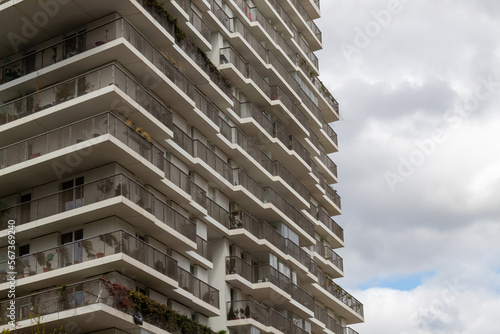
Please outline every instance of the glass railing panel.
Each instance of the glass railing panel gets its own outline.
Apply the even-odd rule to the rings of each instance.
[[[284,181],[290,185],[300,196],[307,200],[309,200],[310,193],[307,187],[303,184],[282,164],[278,161],[274,161],[274,171],[273,175],[281,177]]]
[[[252,266],[240,258],[236,256],[227,256],[226,259],[226,274],[229,275],[233,274],[237,274],[241,276],[250,282],[254,283],[254,272]]]
[[[0,106],[0,124],[7,123],[78,97],[82,96],[108,86],[114,84],[142,106],[146,110],[162,123],[171,129],[172,123],[172,111],[162,103],[151,95],[148,91],[129,76],[117,65],[107,65],[107,66],[91,71],[86,74],[56,85],[48,87],[24,97],[7,103]]]
[[[318,284],[322,287],[332,295],[338,299],[347,306],[360,315],[363,316],[363,304],[362,304],[345,290],[335,283],[334,284],[333,280],[321,272],[318,272]]]
[[[205,208],[206,208],[206,191],[204,190],[193,181],[191,179],[190,186],[190,193],[193,200],[198,204]]]
[[[247,65],[246,61],[232,48],[230,47],[220,48],[220,65],[229,63],[233,65],[240,73],[243,77],[246,77],[247,69]]]
[[[272,174],[273,169],[272,165],[272,161],[253,141],[243,132],[239,128],[234,128],[233,127],[236,139],[235,142],[246,152],[260,165],[268,172]]]
[[[217,221],[224,226],[229,229],[230,228],[229,217],[229,212],[225,209],[209,198],[207,198],[207,209],[208,215]]]
[[[178,127],[175,124],[173,127],[174,136],[173,140],[183,149],[189,154],[193,156],[194,151],[193,150],[193,141],[190,137],[189,135],[188,135]]]
[[[206,259],[212,262],[212,244],[199,236],[196,237],[197,247],[197,253],[202,256]]]
[[[154,269],[161,272],[173,279],[177,281],[177,261],[168,255],[147,244],[124,231],[116,231],[62,245],[31,254],[25,255],[16,259],[16,264],[18,275],[18,279],[37,275],[46,272],[63,268],[120,253],[124,253]],[[7,262],[2,262],[0,265],[1,268]]]
[[[299,142],[297,138],[293,136],[290,136],[290,149],[293,150],[309,165],[311,162],[310,152],[307,150],[303,144]]]
[[[126,198],[152,214],[164,223],[193,241],[196,240],[196,224],[156,197],[146,189],[126,176],[121,174],[113,176],[108,177],[47,196],[6,208],[0,211],[0,216],[5,217],[5,223],[9,219],[17,219],[18,226],[19,225],[85,206],[118,196],[122,196]],[[3,223],[1,227],[3,229],[7,228],[7,224]]]
[[[20,57],[16,59],[10,59],[13,57],[8,57],[3,60],[3,64],[0,69],[2,73],[0,84],[6,83],[49,66],[58,62],[69,58],[115,39],[121,37],[118,22],[121,20],[119,19],[99,26],[81,33],[75,35],[60,42],[51,45],[42,49]],[[107,36],[104,40],[96,36]]]
[[[234,170],[234,176],[233,180],[235,185],[241,185],[246,189],[252,194],[260,200],[264,197],[264,192],[262,186],[250,176],[247,172],[240,168]]]
[[[124,143],[131,149],[153,164],[157,167],[163,169],[163,152],[142,135],[128,126],[111,113],[107,112],[100,115],[92,117],[29,139],[0,149],[0,169],[12,166],[19,163],[24,162],[73,145],[97,138],[104,134],[111,134]]]
[[[319,157],[320,159],[330,172],[331,171],[336,177],[337,175],[337,166],[327,154],[321,149],[320,148],[320,153]]]
[[[343,230],[328,214],[324,209],[320,208],[319,210],[318,208],[316,215],[317,219],[343,241],[344,239],[344,235]]]
[[[229,16],[215,0],[208,0],[211,6],[211,9],[213,13],[220,23],[229,31],[231,31],[231,21]]]

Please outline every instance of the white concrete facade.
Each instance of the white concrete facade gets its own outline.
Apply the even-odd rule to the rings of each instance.
[[[110,287],[110,281],[138,292],[202,325],[231,334],[298,333],[356,333],[347,325],[364,322],[363,305],[335,282],[344,275],[343,260],[334,250],[344,246],[343,229],[331,218],[341,213],[340,197],[331,185],[337,183],[337,167],[331,154],[338,151],[337,136],[329,124],[339,120],[338,104],[319,79],[319,62],[314,52],[322,48],[321,33],[313,21],[320,16],[320,0],[38,0],[0,1],[0,80],[0,312],[7,315],[9,302],[15,299],[18,328],[29,327],[35,308],[50,328],[76,326],[80,333],[171,333],[168,328],[145,317],[142,326],[133,322],[134,306],[125,307]],[[16,272],[16,297],[9,295],[11,272]],[[13,243],[9,228],[14,223],[16,233]],[[9,329],[8,320],[1,320],[0,329]]]

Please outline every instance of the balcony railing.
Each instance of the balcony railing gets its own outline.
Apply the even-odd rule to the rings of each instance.
[[[120,253],[126,254],[137,260],[175,280],[179,278],[177,260],[151,246],[128,233],[123,231],[116,231],[97,236],[80,240],[16,258],[16,263],[18,274],[18,279],[37,275],[46,272],[63,268]],[[3,270],[7,271],[7,261],[0,262],[0,273]]]
[[[173,36],[175,36],[175,41],[194,62],[209,75],[211,80],[228,96],[232,96],[229,81],[217,70],[204,54],[198,46],[187,37],[179,38],[177,37],[175,25],[173,23],[166,15],[157,13],[153,8],[145,4],[143,0],[137,0],[151,15],[158,23]],[[207,41],[210,41],[211,30],[198,14],[192,9],[186,1],[181,2],[182,7],[189,16],[189,19],[193,25]]]
[[[179,274],[178,278],[179,286],[185,290],[191,293],[196,297],[219,309],[219,291],[205,282],[204,282],[190,273],[190,272],[180,267],[179,268]]]
[[[196,105],[196,107],[211,119],[217,119],[218,110],[199,89],[198,90],[185,74],[184,74],[141,33],[124,18],[119,18],[95,28],[79,34],[73,37],[10,62],[4,64],[1,69],[3,73],[10,72],[15,72],[16,74],[2,77],[3,83],[48,66],[101,45],[119,38],[124,38],[168,78],[182,91],[188,96],[192,98]],[[106,41],[97,40],[94,44],[95,36],[107,36]],[[78,47],[68,51],[67,43],[72,44],[76,43]],[[56,57],[52,60],[54,54]]]
[[[334,318],[328,315],[326,311],[322,307],[317,304],[314,305],[314,310],[315,318],[317,319],[326,325],[326,328],[336,334],[345,334],[342,327]]]
[[[327,291],[333,296],[335,297],[358,314],[363,317],[364,312],[363,311],[363,305],[356,299],[346,291],[338,285],[330,278],[328,277],[320,271],[318,271],[318,284]]]
[[[15,310],[15,316],[16,322],[31,320],[35,317],[42,317],[64,311],[69,310],[75,310],[79,308],[92,305],[103,304],[130,315],[136,314],[137,310],[132,299],[129,294],[130,288],[124,287],[124,292],[118,293],[113,291],[110,283],[103,279],[94,279],[67,285],[63,287],[54,288],[14,299],[16,307]],[[158,317],[158,312],[153,312],[141,309],[144,321],[162,329],[167,332],[176,333],[181,330],[176,322],[176,318],[173,312]],[[4,301],[0,303],[0,309],[2,314],[7,314],[7,309],[11,301]],[[147,305],[159,303],[146,296],[140,296]],[[0,325],[6,325],[9,320],[7,317],[0,317]],[[132,325],[132,317],[130,317],[130,322]],[[218,308],[218,304],[212,305]],[[136,305],[140,308],[143,305]]]
[[[320,148],[320,153],[319,158],[321,162],[325,165],[327,169],[337,177],[337,166],[327,154]]]
[[[273,171],[273,175],[278,176],[282,179],[288,184],[304,199],[309,200],[310,196],[310,193],[307,187],[302,183],[280,162],[277,160],[272,162],[274,166]]]
[[[207,209],[208,215],[227,228],[229,228],[229,224],[227,223],[229,212],[221,206],[211,199],[207,197]]]
[[[58,269],[120,253],[125,254],[178,282],[180,287],[191,293],[196,297],[218,308],[219,304],[218,290],[194,276],[189,272],[179,267],[175,259],[141,240],[124,231],[120,230],[101,235],[97,237],[89,238],[62,245],[33,254],[25,255],[16,259],[16,264],[20,268],[24,265],[22,273],[18,278],[23,278]],[[0,272],[7,269],[8,261],[0,262]]]
[[[85,74],[58,84],[45,88],[18,99],[16,99],[0,106],[0,125],[7,123],[73,99],[112,85],[116,86],[137,102],[141,106],[158,120],[169,128],[172,128],[172,111],[130,76],[124,72],[118,64],[116,63],[110,65],[106,65],[95,70],[90,71]]]
[[[194,140],[193,143],[194,147],[193,152],[193,157],[198,158],[205,162],[205,163],[219,174],[222,178],[226,180],[232,185],[234,181],[233,170],[225,160],[219,157],[216,153],[211,150],[199,140]]]
[[[327,212],[320,208],[320,209],[316,208],[316,210],[313,214],[314,217],[317,217],[318,221],[319,221],[337,236],[340,240],[344,241],[344,233],[342,227],[335,222],[328,214]]]
[[[227,31],[230,31],[231,25],[230,17],[229,16],[219,4],[214,0],[207,0],[210,4],[211,10],[222,26],[224,26]]]
[[[292,298],[304,306],[312,310],[313,310],[314,304],[312,295],[293,283],[291,279],[285,275],[269,265],[255,265],[253,266],[244,261],[240,258],[235,256],[228,256],[226,259],[226,274],[237,274],[241,276],[251,283],[256,283],[269,282],[292,296]]]
[[[284,333],[291,334],[307,334],[307,331],[295,325],[292,319],[290,319],[273,309],[262,305],[255,301],[251,300],[240,300],[234,301],[227,302],[227,321],[242,319],[252,319],[262,324],[267,327],[272,327]],[[232,323],[228,323],[228,327],[233,327]],[[233,333],[232,328],[230,333]]]
[[[325,177],[323,175],[319,174],[320,183],[320,187],[324,189],[327,197],[340,209],[341,207],[341,199],[336,190],[331,187],[326,181]]]
[[[303,159],[306,164],[310,165],[311,161],[310,152],[305,148],[303,144],[299,142],[297,138],[292,135],[291,137],[290,135],[290,143],[289,148],[297,153],[297,155]]]
[[[266,187],[264,190],[264,197],[263,202],[272,204],[282,212],[310,236],[314,236],[314,225],[299,211],[289,202],[285,198],[279,194],[271,187]]]
[[[315,275],[317,271],[317,264],[306,251],[305,251],[291,240],[283,236],[276,230],[268,224],[264,222],[260,222],[245,211],[236,211],[228,215],[228,228],[233,229],[243,228],[251,233],[257,238],[266,240],[284,253],[291,256],[308,268],[309,272]]]
[[[85,148],[92,144],[92,140],[96,141],[98,137],[105,134],[109,134],[116,138],[142,157],[158,168],[163,169],[164,161],[162,150],[150,142],[143,136],[108,111],[99,115],[85,119],[60,128],[2,148],[0,148],[0,169],[6,168],[62,149],[68,147],[80,144],[81,148]],[[79,148],[77,145],[75,149]]]
[[[197,248],[196,252],[203,257],[211,262],[212,262],[213,258],[212,254],[212,244],[199,236],[196,237]]]
[[[338,140],[336,132],[332,129],[333,128],[326,123],[324,123],[322,128],[330,139],[338,146]]]
[[[51,216],[102,201],[108,199],[121,196],[130,200],[143,209],[153,214],[154,216],[165,224],[186,237],[190,240],[196,241],[196,224],[164,202],[158,198],[154,196],[154,194],[123,174],[119,174],[114,176],[108,177],[47,196],[6,208],[0,211],[0,217],[2,217],[2,222],[1,229],[6,229],[8,219],[15,219],[18,225],[21,225],[36,220]]]
[[[314,247],[315,252],[319,254],[320,256],[329,261],[338,268],[342,271],[343,271],[343,259],[330,247],[325,245],[318,239],[316,239],[316,243]]]

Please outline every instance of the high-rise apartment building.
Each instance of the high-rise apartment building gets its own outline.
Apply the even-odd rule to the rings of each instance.
[[[354,333],[348,326],[363,321],[363,305],[335,282],[343,276],[343,261],[334,250],[344,246],[343,230],[331,217],[341,214],[340,197],[330,185],[337,182],[337,167],[328,154],[337,152],[337,136],[329,124],[339,119],[338,104],[320,80],[316,51],[322,48],[322,35],[313,20],[320,16],[320,0],[0,0],[0,292],[0,329],[26,328],[39,319],[49,329],[62,327],[65,333],[204,333],[224,331],[231,334],[284,333]]]

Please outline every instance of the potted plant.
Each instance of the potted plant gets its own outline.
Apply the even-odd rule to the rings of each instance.
[[[120,182],[115,188],[115,196],[121,196],[119,195],[126,197],[128,195],[128,191],[126,185],[122,185]]]
[[[227,273],[230,274],[234,274],[236,273],[235,269],[236,261],[235,257],[229,257],[226,261]]]
[[[166,272],[166,270],[163,262],[159,260],[158,259],[155,263],[155,270],[156,270],[162,273],[163,274],[167,273]]]
[[[113,180],[109,178],[107,178],[104,180],[99,181],[97,185],[97,189],[103,193],[103,195],[104,195],[113,188]]]
[[[227,319],[228,320],[235,320],[237,317],[234,311],[233,305],[231,304],[228,312]]]
[[[79,246],[80,246],[85,250],[86,254],[89,259],[93,259],[96,258],[96,254],[91,241],[89,240],[84,240],[80,242],[79,241]]]
[[[173,278],[177,276],[177,267],[176,262],[170,259],[168,259],[167,268],[167,276]]]
[[[244,311],[244,313],[246,318],[250,318],[251,313],[250,308],[247,304]]]
[[[51,267],[51,262],[53,259],[54,255],[53,253],[49,253],[48,255],[47,253],[45,265],[46,267],[43,268],[44,272],[47,272],[53,269]]]
[[[69,299],[67,286],[68,285],[64,284],[59,288],[59,298],[60,304],[64,310],[66,310],[70,308],[70,304]]]
[[[46,257],[44,252],[39,252],[35,255],[38,266],[42,267],[46,265]]]
[[[68,100],[73,97],[74,93],[74,82],[72,81],[70,82],[61,84],[57,86],[55,95],[56,103],[60,103]]]
[[[65,246],[61,246],[57,248],[56,247],[56,252],[64,261],[64,266],[66,266],[71,265],[71,261],[68,248]]]
[[[113,233],[106,233],[108,234],[100,235],[99,237],[100,241],[104,242],[107,246],[111,247],[115,247],[118,243],[118,241],[116,237]]]

